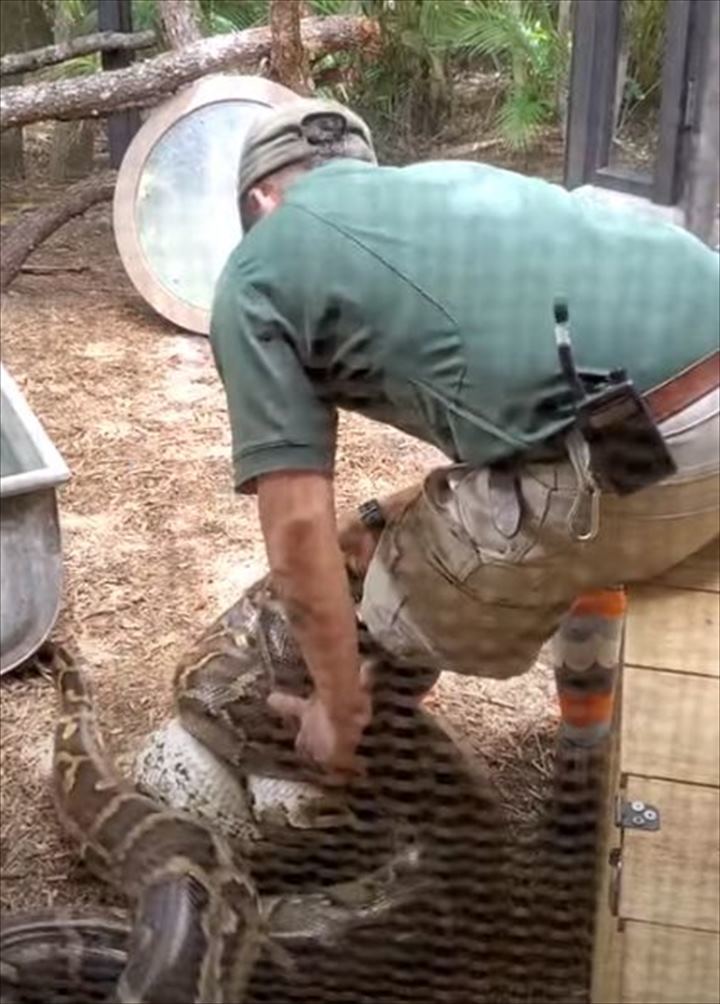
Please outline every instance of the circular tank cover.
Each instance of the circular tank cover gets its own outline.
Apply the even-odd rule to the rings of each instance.
[[[277,105],[297,99],[297,95],[285,87],[259,77],[214,75],[196,81],[152,112],[130,144],[120,168],[114,197],[113,216],[115,239],[125,270],[140,295],[161,315],[189,332],[208,334],[214,286],[231,250],[242,237],[236,198],[236,185],[242,142],[251,123]]]

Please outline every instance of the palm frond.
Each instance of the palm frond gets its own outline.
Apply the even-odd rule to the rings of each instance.
[[[137,31],[146,30],[155,27],[157,18],[157,8],[155,0],[132,0],[131,8],[133,28]]]
[[[644,97],[647,92],[654,91],[661,77],[662,62],[665,44],[665,22],[667,7],[667,0],[629,0],[623,7],[623,30],[629,51],[629,59],[628,74],[637,84],[640,94]]]
[[[98,72],[102,68],[99,53],[91,53],[66,60],[62,63],[39,70],[36,75],[36,81],[41,82],[50,82],[84,76]]]
[[[201,0],[201,7],[205,29],[210,34],[219,34],[240,31],[266,24],[269,16],[269,6],[267,0]]]
[[[463,8],[456,20],[451,43],[453,48],[467,50],[471,55],[490,56],[509,56],[517,58],[520,54],[530,58],[532,54],[531,36],[528,27],[529,22],[521,16],[516,15],[514,8],[504,2],[498,3],[485,0],[477,0]]]
[[[91,33],[97,30],[98,26],[97,5],[89,0],[56,0],[54,8],[47,8],[50,19],[56,28],[56,40],[66,36],[71,38]]]
[[[552,108],[542,99],[525,91],[519,90],[510,94],[499,111],[497,117],[497,127],[510,148],[517,150],[527,150],[536,140],[541,127],[552,116]]]
[[[56,0],[54,13],[56,18],[61,19],[65,24],[80,27],[88,16],[92,11],[92,5],[85,0]]]
[[[427,0],[420,8],[419,20],[420,30],[430,48],[446,50],[450,48],[460,13],[465,6],[462,0]]]

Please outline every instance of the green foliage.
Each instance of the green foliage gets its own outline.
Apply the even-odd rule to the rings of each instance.
[[[359,52],[330,54],[314,66],[333,81],[320,90],[352,103],[368,118],[384,153],[394,160],[438,133],[453,115],[452,78],[458,67],[477,64],[498,70],[504,83],[495,125],[509,146],[520,150],[531,146],[544,126],[557,118],[557,94],[569,68],[569,39],[561,37],[557,28],[559,0],[307,0],[308,12],[317,16],[364,14],[378,20],[381,33],[380,55]],[[656,101],[659,91],[667,0],[624,0],[624,29],[629,44],[628,77],[624,98],[625,111]],[[269,22],[269,0],[200,0],[203,33],[210,35],[247,29]],[[42,0],[55,18],[62,17],[72,36],[97,30],[97,0]],[[134,30],[155,27],[157,12],[156,0],[132,0]],[[100,65],[96,56],[77,59],[49,73],[75,75],[94,71]]]
[[[624,96],[624,115],[644,104],[648,108],[659,103],[662,68],[665,40],[665,21],[667,10],[667,0],[625,0],[623,7],[623,34],[628,53],[627,75]]]
[[[376,57],[365,61],[361,53],[356,64],[359,72],[351,89],[350,97],[367,118],[386,156],[391,159],[416,146],[419,138],[426,138],[437,133],[451,113],[452,99],[451,77],[449,71],[449,48],[446,41],[449,22],[454,18],[458,0],[364,0],[361,11],[379,22],[381,35],[381,53]]]
[[[310,0],[309,9],[312,15],[317,16],[325,16],[342,15],[349,16],[363,14],[363,5],[362,0]]]
[[[203,28],[207,34],[222,34],[230,32],[244,30],[267,23],[268,19],[269,6],[267,0],[201,0],[201,8],[203,16]]]
[[[97,7],[93,0],[55,0],[54,4],[47,2],[45,6],[51,22],[56,26],[56,36],[58,27],[70,37],[91,33],[97,30]]]
[[[63,79],[89,75],[98,71],[102,68],[99,54],[94,53],[76,57],[56,66],[50,67],[43,72],[42,76],[44,80]]]
[[[507,79],[504,99],[497,115],[497,126],[509,145],[517,149],[529,148],[541,126],[554,120],[556,116],[556,95],[559,82],[567,71],[569,52],[568,42],[559,35],[555,22],[555,5],[543,0],[469,0],[456,6],[449,43],[453,49],[475,57],[489,57]]]
[[[531,147],[543,125],[547,124],[554,116],[555,112],[551,106],[523,88],[512,88],[497,113],[496,125],[510,148],[518,150],[526,150]]]
[[[155,0],[132,0],[131,9],[133,30],[138,31],[150,30],[156,26],[156,15],[157,9]]]
[[[56,40],[69,39],[97,31],[97,7],[91,0],[55,0],[55,4],[46,6],[53,24]],[[100,54],[93,53],[68,60],[60,64],[46,68],[36,74],[37,81],[51,81],[88,75],[100,70]]]
[[[55,0],[54,7],[51,11],[54,15],[55,23],[61,22],[71,27],[73,35],[80,35],[97,30],[97,6],[90,0]]]

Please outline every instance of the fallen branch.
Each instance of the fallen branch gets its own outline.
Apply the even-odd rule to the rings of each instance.
[[[133,33],[109,32],[100,32],[76,38],[69,41],[19,53],[6,54],[0,58],[0,76],[7,76],[30,72],[81,56],[96,52],[145,49],[157,44],[157,34],[152,30]]]
[[[440,152],[442,159],[464,159],[475,156],[477,154],[496,147],[502,144],[502,137],[496,137],[488,140],[479,141],[443,148]]]
[[[90,266],[86,265],[33,265],[23,264],[19,270],[22,274],[45,275],[55,275],[59,273],[77,273],[90,271]]]
[[[123,69],[49,83],[6,87],[0,93],[0,130],[47,119],[70,120],[95,117],[160,100],[184,84],[210,73],[230,69],[248,72],[256,68],[260,60],[269,56],[271,51],[271,31],[268,26],[207,38],[170,53],[165,53]],[[337,51],[365,47],[378,38],[378,23],[367,18],[344,16],[307,18],[302,21],[302,42],[310,58]]]
[[[93,205],[111,199],[114,192],[116,176],[115,172],[107,171],[84,180],[68,188],[59,200],[23,216],[16,222],[4,228],[2,244],[0,251],[0,291],[5,291],[21,269],[28,255],[54,232],[75,216],[82,214]]]

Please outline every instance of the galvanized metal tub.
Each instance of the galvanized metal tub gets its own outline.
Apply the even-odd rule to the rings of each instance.
[[[62,583],[62,552],[56,493],[56,488],[70,477],[69,470],[8,371],[0,363],[0,675],[13,669],[29,658],[45,640],[53,626],[59,609]]]

